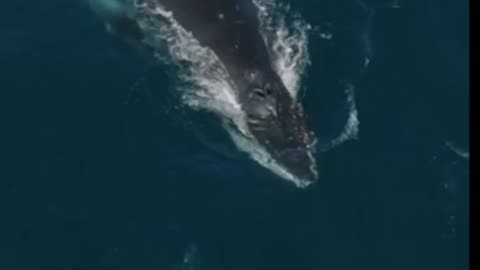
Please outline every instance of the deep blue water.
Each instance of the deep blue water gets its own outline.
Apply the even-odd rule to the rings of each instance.
[[[400,8],[388,8],[390,1],[363,1],[376,11],[370,14],[354,0],[288,1],[310,23],[320,29],[328,28],[334,35],[333,40],[325,40],[314,34],[310,43],[312,65],[304,82],[307,91],[304,102],[311,121],[320,137],[330,138],[340,131],[347,116],[345,110],[344,81],[355,84],[360,123],[359,137],[320,155],[320,181],[307,190],[296,190],[249,161],[226,158],[205,146],[183,124],[162,98],[172,83],[162,68],[107,33],[91,12],[77,1],[11,1],[1,4],[0,29],[0,131],[2,160],[0,170],[0,269],[170,269],[183,260],[185,252],[195,247],[195,269],[382,269],[459,269],[467,269],[469,256],[469,160],[458,155],[448,147],[447,141],[469,151],[469,9],[467,0],[399,0]],[[364,55],[373,58],[368,70],[362,67]],[[131,92],[137,83],[139,91]]]

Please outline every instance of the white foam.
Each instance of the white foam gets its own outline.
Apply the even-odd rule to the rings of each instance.
[[[155,1],[137,1],[138,19],[140,25],[148,34],[147,43],[158,51],[157,56],[159,60],[167,62],[172,62],[180,67],[178,76],[187,86],[178,87],[184,103],[194,109],[200,109],[207,110],[223,117],[238,121],[241,113],[241,107],[237,101],[234,89],[235,85],[230,79],[225,67],[214,52],[208,48],[201,46],[199,42],[175,20],[173,13],[166,10]],[[169,55],[166,58],[165,51],[166,49]],[[241,130],[245,130],[244,125]]]
[[[466,160],[469,160],[470,155],[468,150],[461,149],[460,147],[459,147],[454,143],[450,141],[445,141],[445,145],[452,151],[460,157]]]
[[[341,133],[328,144],[326,150],[334,148],[342,144],[347,141],[351,140],[358,139],[359,127],[360,123],[356,104],[355,93],[355,87],[352,85],[348,85],[345,91],[346,97],[347,95],[347,100],[346,104],[349,112],[349,115],[345,125]]]
[[[308,48],[309,41],[308,36],[309,32],[313,27],[298,16],[292,19],[292,22],[288,23],[286,15],[292,12],[289,6],[280,4],[273,0],[253,0],[259,11],[259,20],[261,25],[261,29],[265,42],[269,45],[271,55],[275,70],[280,76],[284,84],[287,88],[291,96],[296,100],[301,84],[301,80],[307,67],[310,65],[310,58]]]

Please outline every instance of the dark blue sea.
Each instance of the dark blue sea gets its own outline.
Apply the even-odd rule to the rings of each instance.
[[[108,269],[205,270],[353,270],[466,270],[469,266],[469,6],[468,0],[285,0],[313,26],[309,43],[311,63],[303,81],[305,109],[318,136],[327,140],[340,133],[349,115],[345,107],[345,84],[354,85],[359,124],[357,137],[327,151],[318,152],[320,180],[306,189],[298,189],[247,159],[228,157],[209,147],[188,129],[166,93],[174,83],[165,68],[105,31],[104,26],[81,1],[1,1],[0,25],[0,270],[104,270]],[[332,39],[320,38],[325,30],[333,33]],[[367,68],[364,64],[365,56],[371,60]],[[209,118],[198,115],[198,122]]]

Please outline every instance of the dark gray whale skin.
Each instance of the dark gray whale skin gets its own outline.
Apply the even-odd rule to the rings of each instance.
[[[237,94],[240,103],[247,116],[250,132],[261,145],[268,151],[272,158],[307,185],[316,180],[317,176],[314,170],[316,166],[311,147],[314,140],[314,134],[308,128],[306,118],[303,112],[302,105],[293,99],[273,67],[270,53],[261,35],[257,8],[251,0],[137,0],[137,3],[152,5],[158,4],[173,13],[174,18],[202,44],[213,50],[225,66],[236,86]],[[144,36],[134,17],[116,15],[108,20],[114,32],[131,40],[136,40],[141,43]],[[102,1],[122,1],[126,3],[131,0],[98,0]]]

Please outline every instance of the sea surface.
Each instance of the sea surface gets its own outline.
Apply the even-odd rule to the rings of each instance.
[[[323,148],[318,154],[319,181],[305,189],[299,189],[245,157],[240,157],[225,136],[214,131],[197,133],[190,126],[204,124],[207,130],[212,117],[199,113],[186,118],[169,92],[175,85],[170,72],[163,64],[110,34],[82,1],[3,1],[0,5],[0,233],[0,269],[9,270],[94,270],[98,269],[215,270],[349,270],[354,269],[387,270],[466,270],[469,266],[469,109],[469,2],[465,0],[280,0],[313,27],[309,32],[309,65],[301,79],[302,103]]]

